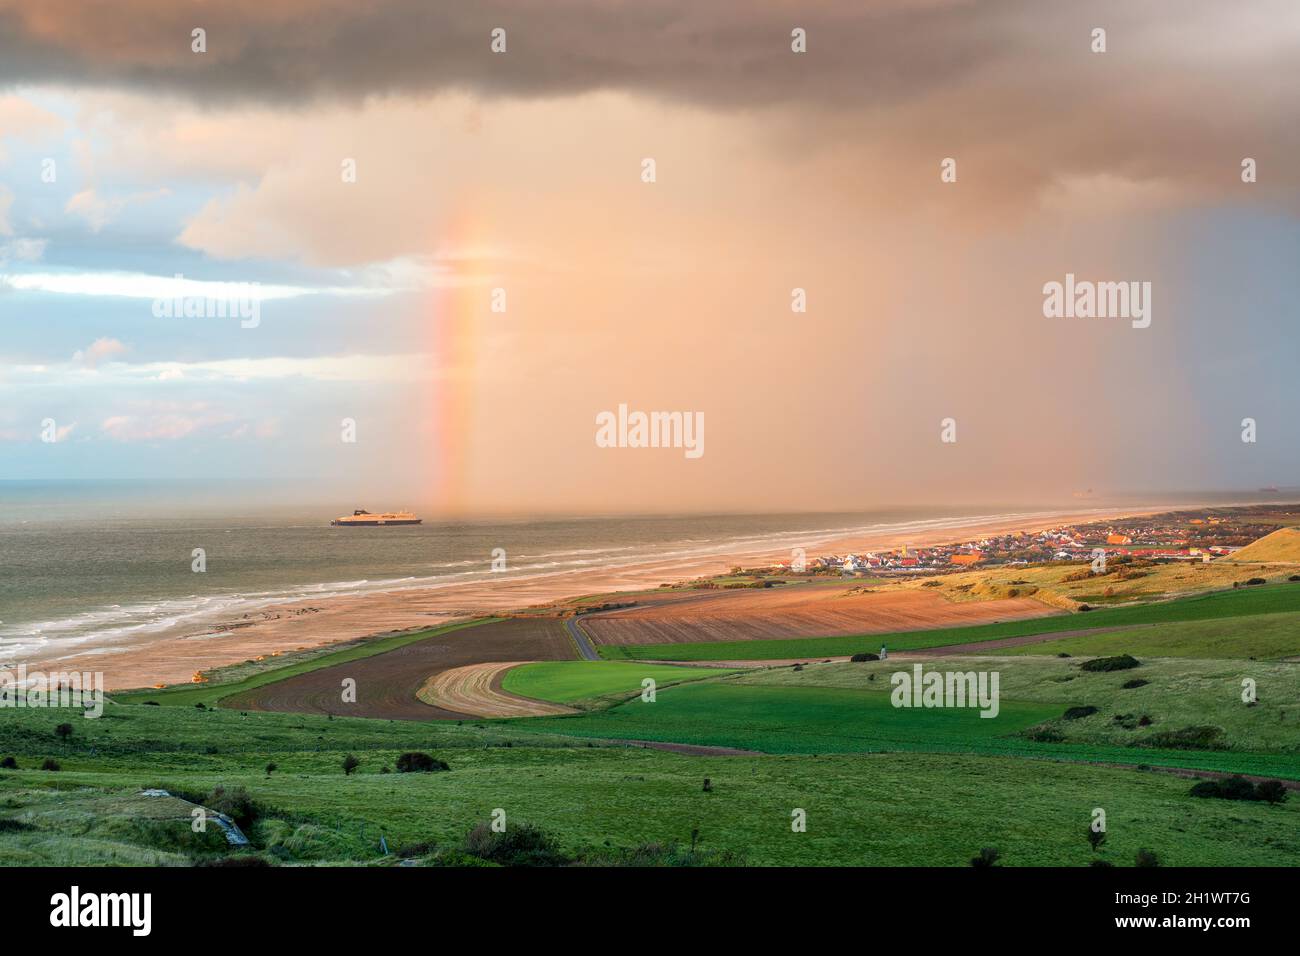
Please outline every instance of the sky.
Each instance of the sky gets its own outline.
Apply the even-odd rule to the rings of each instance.
[[[884,504],[1078,500],[1073,496],[1300,485],[1297,348],[1300,290],[1300,7],[1291,0],[1063,3],[942,0],[827,2],[398,2],[0,0],[0,479],[134,479],[264,483],[295,499],[451,514],[870,509]],[[620,407],[703,417],[704,450],[601,446],[597,417]],[[1149,325],[1122,316],[1045,316],[1044,286],[1077,280],[1150,284]],[[250,315],[170,315],[171,304],[236,293]]]

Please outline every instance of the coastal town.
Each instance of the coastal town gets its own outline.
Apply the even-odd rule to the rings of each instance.
[[[1180,561],[1205,563],[1228,555],[1274,530],[1275,525],[1258,520],[1266,513],[1277,513],[1273,505],[1169,513],[1117,521],[1074,524],[1039,531],[1001,534],[963,542],[915,548],[905,545],[899,548],[808,558],[801,568],[797,560],[773,565],[771,570],[782,573],[903,575],[940,573],[989,566],[1094,561],[1103,553],[1107,559],[1138,559],[1156,562]]]

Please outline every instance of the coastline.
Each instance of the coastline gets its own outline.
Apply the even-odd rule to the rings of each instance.
[[[181,625],[103,647],[37,655],[27,662],[29,669],[51,671],[102,671],[107,690],[189,682],[195,673],[259,658],[356,641],[393,633],[433,627],[486,614],[508,612],[590,595],[653,589],[662,584],[722,573],[739,564],[790,559],[789,548],[734,550],[686,561],[649,558],[623,567],[577,569],[561,572],[276,603],[226,620]],[[1031,532],[1070,523],[1135,517],[1172,510],[1164,506],[1138,510],[1086,509],[1037,513],[1030,516],[974,519],[967,523],[959,519],[941,528],[913,528],[810,542],[809,555],[895,548],[904,545],[926,547],[965,541],[988,535],[1022,531]]]

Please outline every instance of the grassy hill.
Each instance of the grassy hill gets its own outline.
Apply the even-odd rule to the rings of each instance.
[[[1300,528],[1292,527],[1284,527],[1265,536],[1226,557],[1218,560],[1227,563],[1257,562],[1262,563],[1300,563]]]
[[[689,843],[696,828],[704,849],[734,851],[756,865],[964,865],[983,845],[997,846],[1006,866],[1087,865],[1093,855],[1083,835],[1093,806],[1106,807],[1110,826],[1101,857],[1129,866],[1138,847],[1155,848],[1166,865],[1215,866],[1296,865],[1300,858],[1300,799],[1277,806],[1191,798],[1190,781],[1165,774],[1001,756],[920,753],[738,757],[697,757],[519,732],[520,722],[455,726],[187,708],[118,705],[97,721],[78,720],[71,741],[56,738],[52,712],[0,710],[0,754],[16,754],[21,770],[0,770],[0,818],[16,821],[0,829],[0,865],[182,864],[227,853],[191,831],[189,814],[143,814],[139,790],[158,786],[180,795],[206,795],[215,787],[246,788],[257,818],[245,828],[256,854],[270,863],[396,865],[398,856],[380,851],[381,836],[392,851],[409,846],[417,858],[427,858],[431,845],[456,848],[473,825],[501,807],[510,821],[540,824],[566,848],[628,848],[650,842]],[[423,749],[448,762],[447,773],[384,773],[405,749]],[[807,833],[790,831],[794,808],[807,810]],[[356,773],[346,777],[339,766],[346,752],[361,758]],[[46,755],[62,762],[59,773],[34,769]],[[666,691],[659,702],[707,685],[692,684]]]

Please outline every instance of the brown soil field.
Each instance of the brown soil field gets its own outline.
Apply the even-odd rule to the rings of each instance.
[[[680,592],[651,596],[632,608],[593,614],[582,618],[583,628],[600,644],[679,643],[882,633],[938,628],[1051,615],[1061,612],[1032,598],[953,602],[938,594],[920,590],[882,590],[875,593],[845,594],[861,584],[793,585],[770,588]]]
[[[419,700],[447,711],[491,718],[506,718],[556,715],[577,713],[573,709],[556,704],[522,697],[504,691],[501,685],[505,672],[527,661],[472,664],[443,671],[428,679],[418,693]]]
[[[375,656],[318,669],[222,699],[221,706],[244,710],[329,713],[339,716],[416,720],[459,719],[477,716],[426,704],[416,696],[430,678],[442,672],[472,664],[529,660],[576,660],[577,650],[561,619],[550,618],[500,620],[431,637]],[[342,681],[348,677],[356,681],[356,703],[342,702]]]

